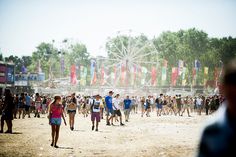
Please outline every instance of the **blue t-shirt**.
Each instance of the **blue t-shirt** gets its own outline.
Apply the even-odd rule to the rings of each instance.
[[[131,100],[129,99],[125,99],[124,102],[124,109],[129,109],[131,105]]]
[[[31,100],[30,96],[26,96],[25,99],[26,97],[26,105],[29,106],[30,106],[30,100]]]
[[[106,96],[105,98],[105,102],[108,109],[112,109],[112,97],[110,96]]]

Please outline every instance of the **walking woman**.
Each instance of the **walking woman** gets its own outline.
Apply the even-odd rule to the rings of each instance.
[[[25,106],[26,102],[25,104],[25,98],[24,93],[21,93],[19,100],[19,110],[18,108],[19,116],[19,120],[22,114],[22,116],[23,120],[25,116]]]
[[[41,107],[42,103],[42,100],[39,94],[40,93],[36,93],[35,100],[35,104],[36,110],[34,118],[35,117],[41,118],[40,117],[40,112],[42,105]]]
[[[62,104],[60,104],[61,100],[61,97],[60,96],[56,96],[55,95],[54,100],[50,106],[49,107],[49,117],[48,115],[49,121],[50,126],[51,124],[51,129],[52,141],[51,146],[54,146],[56,148],[60,148],[57,146],[57,142],[59,137],[59,133],[61,122],[61,116],[63,119],[66,126],[66,122],[65,120],[63,108]]]
[[[75,93],[73,93],[70,101],[68,105],[67,104],[67,109],[69,116],[69,120],[70,128],[73,132],[74,128],[74,120],[76,112],[77,106],[77,101],[75,97]]]
[[[12,133],[12,122],[13,118],[14,104],[13,102],[14,98],[13,98],[11,93],[9,89],[6,89],[5,92],[5,97],[3,109],[1,120],[1,128],[0,133],[3,133],[4,125],[4,120],[6,121],[8,129],[5,133]]]

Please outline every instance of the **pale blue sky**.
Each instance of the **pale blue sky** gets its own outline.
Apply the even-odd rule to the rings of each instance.
[[[82,0],[0,0],[0,49],[4,56],[15,55],[31,55],[35,48],[39,43],[45,41],[50,43],[53,39],[57,41],[61,41],[65,38],[72,38],[87,45],[88,50],[93,56],[106,54],[98,48],[104,45],[108,36],[114,36],[118,30],[127,30],[131,29],[138,33],[143,33],[150,37],[157,36],[163,31],[176,31],[180,29],[186,29],[195,27],[208,33],[210,37],[216,37],[231,36],[236,37],[236,0]]]

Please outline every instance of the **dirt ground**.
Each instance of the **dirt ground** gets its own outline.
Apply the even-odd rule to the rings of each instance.
[[[113,156],[118,157],[120,156],[125,157],[159,157],[184,157],[193,156],[196,152],[199,139],[202,128],[208,118],[206,115],[199,116],[194,113],[192,117],[182,116],[184,117],[174,116],[165,116],[157,117],[153,112],[150,117],[141,117],[140,114],[131,114],[130,118],[130,122],[126,122],[124,126],[119,126],[117,121],[115,126],[106,126],[105,119],[101,121],[98,132],[92,131],[90,117],[84,118],[81,114],[76,116],[76,121],[75,130],[71,131],[68,126],[62,124],[58,144],[60,148],[57,149],[50,146],[51,140],[51,130],[45,114],[42,118],[33,118],[17,119],[13,121],[14,129],[14,134],[0,134],[0,156],[10,156],[8,157],[20,156],[24,157],[31,156],[51,156],[55,157],[59,156],[64,157],[91,157],[93,156],[100,157],[104,156],[109,157]]]

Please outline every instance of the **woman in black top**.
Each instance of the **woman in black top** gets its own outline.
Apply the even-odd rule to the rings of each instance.
[[[5,133],[12,133],[12,123],[13,117],[14,105],[13,100],[14,100],[9,89],[6,89],[5,92],[5,99],[4,104],[3,111],[1,119],[1,128],[0,133],[3,133],[4,124],[4,120],[6,121],[8,129]]]

